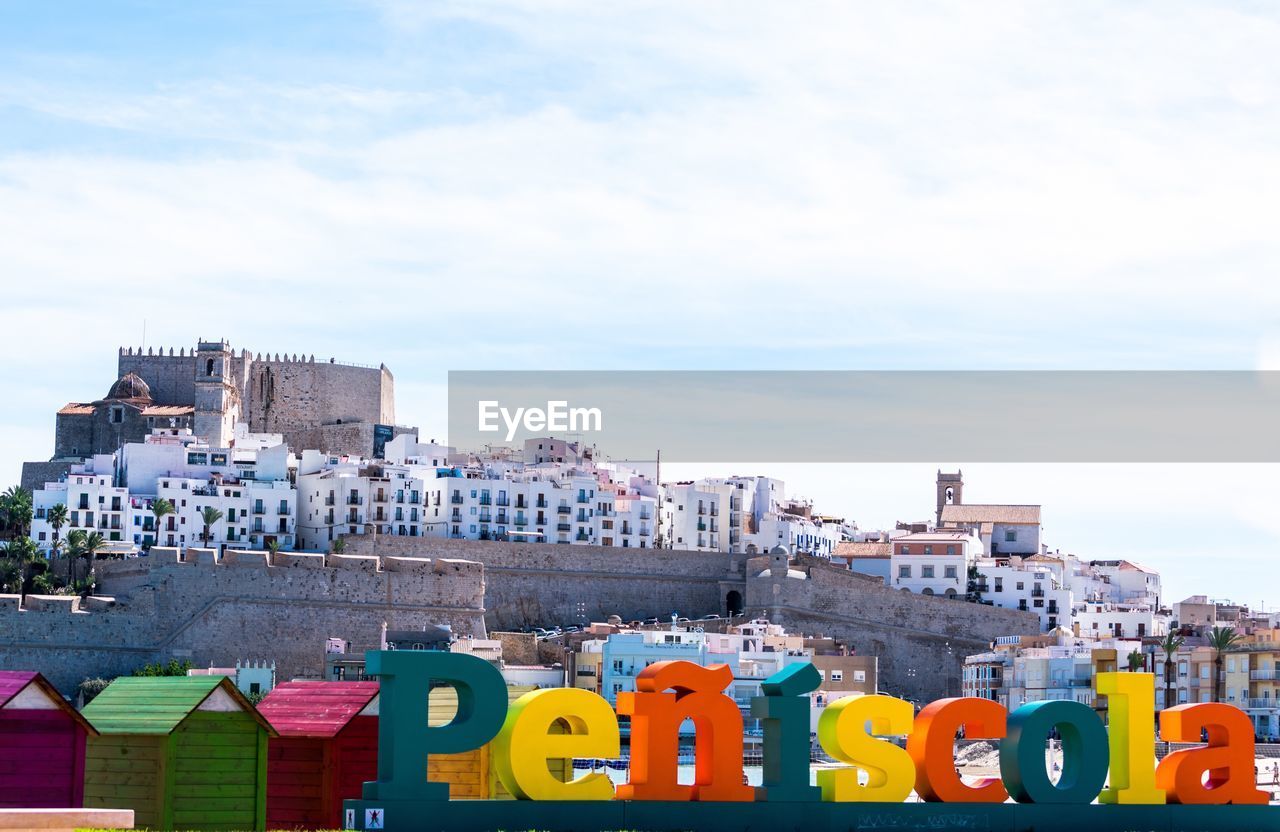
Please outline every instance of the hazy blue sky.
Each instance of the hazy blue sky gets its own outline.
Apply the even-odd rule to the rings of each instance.
[[[391,366],[397,377],[399,420],[441,435],[445,370],[620,368],[1246,368],[1279,365],[1276,195],[1280,190],[1280,14],[1262,3],[1004,3],[500,2],[0,2],[0,325],[9,357],[0,367],[0,479],[15,481],[20,460],[49,455],[56,407],[107,392],[120,343],[172,346],[220,336],[256,351],[311,353]],[[1114,469],[966,465],[969,498],[1046,503],[1046,540],[1089,557],[1138,557],[1164,570],[1171,595],[1204,592],[1257,602],[1276,586],[1273,466]],[[793,488],[871,527],[929,513],[931,467],[798,467],[786,473]]]

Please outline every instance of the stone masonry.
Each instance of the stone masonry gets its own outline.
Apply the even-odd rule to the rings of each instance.
[[[233,666],[238,659],[274,659],[281,679],[302,675],[318,676],[323,671],[325,638],[338,637],[350,641],[355,650],[378,646],[384,622],[389,629],[412,630],[431,624],[449,624],[461,635],[484,636],[484,567],[478,563],[455,560],[375,559],[333,555],[230,551],[220,559],[212,549],[188,549],[184,560],[176,550],[156,547],[148,558],[100,562],[97,567],[104,597],[28,596],[26,609],[18,610],[17,596],[0,596],[0,667],[39,670],[67,694],[85,677],[124,675],[149,662],[188,659],[196,666]]]

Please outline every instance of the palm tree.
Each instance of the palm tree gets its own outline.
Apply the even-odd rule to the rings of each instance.
[[[1233,627],[1219,627],[1215,626],[1208,637],[1209,645],[1214,651],[1215,674],[1213,688],[1213,702],[1221,702],[1220,687],[1223,681],[1223,673],[1224,653],[1230,649],[1242,640],[1242,636],[1235,631]]]
[[[93,561],[95,560],[99,552],[106,547],[106,542],[102,535],[98,532],[87,533],[80,547],[80,557],[84,558],[89,565],[91,570]]]
[[[273,556],[279,551],[280,545],[277,539],[273,538],[267,542],[266,547],[267,551]]]
[[[1172,706],[1172,693],[1173,679],[1174,657],[1185,642],[1184,638],[1175,632],[1168,632],[1159,647],[1165,652],[1164,669],[1164,676],[1165,686],[1163,707],[1167,708]]]
[[[203,526],[202,540],[207,546],[212,537],[211,532],[211,528],[224,517],[223,512],[211,506],[202,509],[201,515]]]
[[[23,603],[26,580],[28,576],[29,565],[41,556],[41,552],[34,542],[28,537],[18,537],[8,542],[4,547],[4,556],[18,566],[19,596],[19,607]]]
[[[29,532],[33,509],[31,492],[19,486],[13,486],[6,491],[0,497],[0,517],[8,531],[11,539],[26,536]]]
[[[155,518],[156,533],[155,538],[158,543],[160,536],[160,528],[162,519],[168,515],[174,514],[176,510],[172,502],[164,498],[159,498],[152,503],[151,510]]]
[[[21,591],[21,567],[15,562],[8,559],[4,559],[0,561],[0,590],[8,593],[12,593],[16,590]]]
[[[68,585],[74,586],[75,581],[75,566],[77,561],[83,554],[87,533],[84,529],[77,528],[70,531],[65,541],[66,555],[68,559],[67,575]]]
[[[60,548],[60,530],[68,521],[68,511],[66,505],[62,503],[57,503],[48,509],[46,515],[46,519],[52,530],[52,537],[51,552],[57,552]]]

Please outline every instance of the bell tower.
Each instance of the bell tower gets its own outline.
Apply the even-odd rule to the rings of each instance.
[[[940,525],[944,507],[948,505],[962,505],[962,496],[963,484],[962,473],[959,469],[954,473],[945,473],[938,469],[936,482],[937,498],[937,518],[936,523]]]
[[[210,342],[199,341],[197,347],[194,363],[195,409],[193,430],[196,435],[201,437],[212,447],[229,447],[232,440],[235,424],[240,418],[240,397],[237,389],[233,384],[232,353],[229,345],[226,341]]]

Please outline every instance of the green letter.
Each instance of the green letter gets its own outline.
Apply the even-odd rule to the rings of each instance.
[[[369,651],[366,655],[366,672],[379,680],[379,721],[378,780],[363,784],[364,800],[417,799],[448,800],[449,784],[426,781],[429,753],[457,753],[480,747],[497,735],[505,718],[507,706],[506,688],[500,672],[489,663],[472,655],[410,650],[406,651]],[[428,726],[429,700],[432,688],[446,683],[457,691],[457,715],[448,725],[437,727]]]
[[[762,682],[764,696],[752,698],[750,714],[763,720],[763,786],[757,789],[757,799],[773,802],[793,801],[818,801],[822,793],[818,787],[809,785],[810,733],[810,702],[808,694],[820,686],[821,676],[810,662],[789,665]]]

